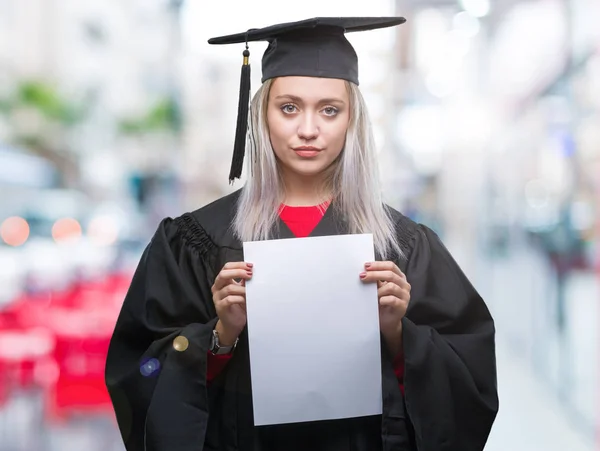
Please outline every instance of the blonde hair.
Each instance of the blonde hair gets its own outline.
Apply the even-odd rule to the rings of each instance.
[[[393,254],[402,255],[393,221],[383,202],[380,189],[379,175],[375,144],[366,104],[358,86],[350,82],[345,82],[349,94],[351,115],[343,151],[333,164],[332,170],[327,181],[327,188],[333,194],[336,210],[340,212],[348,223],[350,233],[373,233],[375,252],[383,258],[390,258]],[[269,240],[271,231],[278,218],[279,211],[284,195],[284,185],[275,154],[271,145],[267,120],[267,108],[272,80],[267,80],[258,90],[251,102],[248,146],[250,150],[248,165],[249,171],[248,179],[241,192],[232,226],[235,234],[242,241]]]

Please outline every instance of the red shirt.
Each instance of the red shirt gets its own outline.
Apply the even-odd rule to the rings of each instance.
[[[308,237],[320,221],[329,205],[329,201],[317,206],[295,206],[293,207],[282,205],[279,215],[282,220],[296,237],[301,238]],[[207,382],[212,381],[225,367],[231,355],[218,355],[216,356],[209,352],[207,363]],[[394,368],[402,393],[404,394],[403,376],[404,374],[404,359],[402,353],[394,358]]]
[[[329,201],[316,206],[297,206],[291,207],[283,204],[280,209],[279,215],[281,219],[297,238],[301,238],[308,237],[320,221],[322,218],[329,205]]]

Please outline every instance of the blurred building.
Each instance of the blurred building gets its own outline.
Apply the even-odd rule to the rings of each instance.
[[[70,161],[76,166],[67,182],[100,197],[117,196],[127,192],[132,174],[138,177],[169,177],[177,168],[176,163],[180,148],[176,137],[179,117],[179,0],[127,1],[26,0],[18,2],[0,1],[0,62],[3,84],[1,96],[13,108],[3,119],[8,122],[0,138],[9,142],[18,135],[42,134],[42,146],[29,146],[61,165],[64,173]],[[39,104],[51,97],[55,104],[59,103],[69,109],[70,117],[47,117],[47,104]]]
[[[187,209],[194,209],[206,204],[241,186],[242,182],[238,181],[232,186],[227,185],[233,150],[233,144],[235,133],[241,61],[241,52],[239,61],[205,55],[188,58],[184,71],[183,96],[183,108],[185,120],[183,130],[184,154],[181,163],[181,170],[185,187],[185,204]],[[252,74],[252,87],[254,93],[260,84],[260,74],[255,69]]]
[[[414,18],[408,26],[398,30],[394,92],[397,116],[391,128],[400,157],[411,164],[419,179],[408,196],[419,209],[420,218],[443,230],[448,246],[479,288],[488,293],[501,335],[514,345],[514,351],[527,360],[564,406],[577,426],[591,436],[597,413],[595,398],[589,396],[597,379],[598,331],[596,308],[598,282],[593,273],[600,260],[598,195],[600,160],[599,102],[600,32],[597,26],[600,4],[588,1],[535,0],[526,2],[474,0],[424,2],[397,0],[397,13]]]

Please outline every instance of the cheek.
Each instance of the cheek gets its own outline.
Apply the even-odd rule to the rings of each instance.
[[[268,115],[268,121],[269,133],[272,145],[276,151],[282,146],[280,145],[285,145],[289,137],[289,124],[279,116],[274,114],[272,115]]]
[[[341,152],[343,146],[345,142],[347,131],[348,123],[346,119],[335,124],[335,126],[332,130],[331,138],[332,142],[335,146]]]

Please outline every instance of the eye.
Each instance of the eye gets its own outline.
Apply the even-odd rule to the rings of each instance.
[[[337,108],[330,106],[329,107],[325,107],[322,111],[326,116],[333,116],[337,115],[339,111]]]
[[[297,107],[293,104],[286,104],[280,107],[281,111],[286,114],[292,114],[296,112],[297,112]]]

